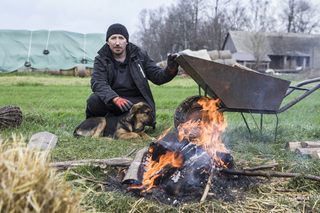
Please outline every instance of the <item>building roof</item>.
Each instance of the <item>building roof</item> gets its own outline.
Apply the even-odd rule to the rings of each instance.
[[[315,46],[320,46],[320,35],[303,34],[291,33],[283,33],[261,32],[256,32],[234,31],[229,31],[229,32],[226,38],[222,49],[225,49],[226,42],[231,39],[236,50],[236,52],[245,53],[260,52],[261,54],[274,55],[302,56],[310,56],[312,48]]]

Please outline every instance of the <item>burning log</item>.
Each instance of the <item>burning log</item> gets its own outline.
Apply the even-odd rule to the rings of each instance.
[[[143,175],[143,181],[141,185],[130,185],[128,189],[139,189],[142,194],[155,187],[163,189],[168,195],[175,195],[180,192],[185,192],[197,188],[193,193],[197,193],[204,185],[209,175],[209,172],[217,173],[222,168],[232,169],[234,166],[233,158],[227,150],[222,142],[222,135],[227,125],[222,113],[218,111],[219,100],[214,100],[206,98],[201,98],[198,102],[202,107],[201,119],[193,119],[180,124],[176,129],[150,144],[148,156]],[[130,169],[133,173],[128,176],[123,183],[127,183],[127,180],[138,179],[137,184],[141,181],[136,177],[141,177],[137,173],[144,170],[138,169],[136,164],[135,169]],[[141,161],[141,157],[137,159],[139,165],[144,165]],[[211,176],[207,184],[210,189]],[[205,198],[210,190],[209,189],[205,191]],[[215,171],[211,171],[213,166]]]
[[[143,178],[142,173],[138,171],[142,169],[143,159],[148,152],[148,147],[144,147],[144,148],[138,151],[135,156],[129,167],[126,172],[124,177],[122,181],[123,184],[132,184],[141,185]]]

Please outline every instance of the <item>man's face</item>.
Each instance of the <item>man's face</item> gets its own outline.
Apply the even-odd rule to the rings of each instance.
[[[114,55],[121,56],[124,52],[125,54],[126,46],[128,43],[126,39],[123,35],[119,34],[112,34],[108,39],[107,43],[109,46]]]

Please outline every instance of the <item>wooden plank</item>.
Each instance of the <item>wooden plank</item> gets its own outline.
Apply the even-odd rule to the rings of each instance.
[[[320,141],[301,141],[301,147],[304,148],[320,148]]]
[[[320,148],[298,148],[295,150],[298,154],[307,155],[311,155],[311,153],[316,151],[320,151]]]
[[[311,154],[311,157],[315,158],[320,159],[320,150],[315,151],[311,152],[310,156]]]
[[[287,142],[285,148],[286,149],[291,151],[295,151],[297,148],[301,148],[302,146],[301,147],[301,142],[299,141],[295,141],[291,142]]]

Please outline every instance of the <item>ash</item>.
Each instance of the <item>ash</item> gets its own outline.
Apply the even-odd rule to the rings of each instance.
[[[106,181],[110,183],[105,189],[107,191],[115,191],[131,196],[139,197],[143,197],[148,200],[157,202],[160,204],[164,204],[176,206],[191,202],[199,202],[202,196],[208,180],[210,174],[205,174],[201,176],[203,178],[197,183],[190,181],[186,181],[183,185],[178,192],[172,193],[170,195],[170,184],[175,181],[174,178],[179,178],[173,176],[170,180],[166,180],[162,182],[162,184],[146,193],[142,193],[141,189],[128,189],[129,185],[123,184],[116,180],[116,173],[114,176],[110,175],[107,177]],[[258,184],[261,180],[256,177],[230,175],[217,173],[213,178],[210,190],[208,195],[206,201],[217,199],[221,200],[225,202],[232,202],[246,198],[246,192],[251,187]],[[179,176],[180,179],[183,176],[187,176],[187,170],[181,170]]]

